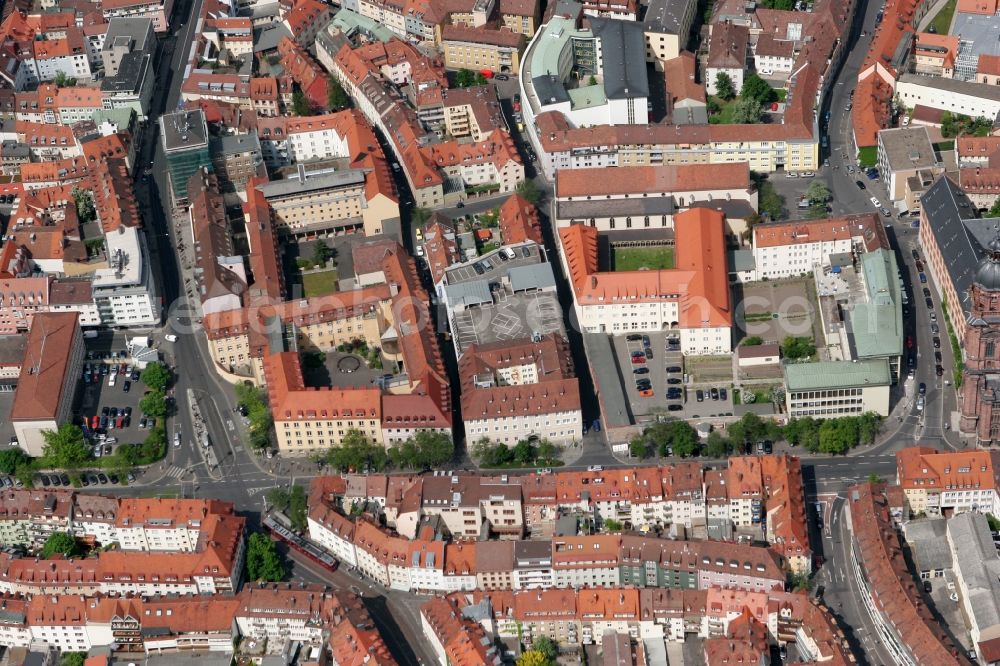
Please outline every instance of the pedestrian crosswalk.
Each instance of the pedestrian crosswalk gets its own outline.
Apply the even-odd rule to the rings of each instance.
[[[171,466],[169,470],[166,472],[165,476],[171,478],[179,478],[184,474],[186,470],[175,466]]]

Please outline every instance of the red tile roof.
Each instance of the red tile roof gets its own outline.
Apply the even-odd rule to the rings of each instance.
[[[871,589],[871,600],[877,610],[884,614],[899,633],[903,644],[918,664],[960,664],[966,666],[971,664],[964,651],[955,645],[949,635],[937,621],[922,595],[906,563],[899,537],[891,522],[887,502],[880,485],[867,483],[851,486],[847,492],[854,543]]]
[[[599,272],[597,259],[598,229],[584,225],[575,225],[558,230],[561,240],[577,302],[584,306],[627,299],[632,302],[645,302],[676,299],[678,294],[686,295],[680,313],[680,325],[686,328],[729,327],[732,323],[722,213],[705,208],[693,208],[674,215],[676,242],[675,269],[641,271]],[[612,170],[602,170],[602,178],[607,172],[627,169],[620,167]]]
[[[66,395],[66,387],[74,383],[66,381],[68,373],[77,371],[71,364],[71,353],[74,349],[74,344],[82,334],[78,325],[79,314],[75,312],[58,313],[38,313],[34,315],[28,335],[23,365],[10,414],[10,421],[44,421],[57,418],[64,401],[73,399]]]

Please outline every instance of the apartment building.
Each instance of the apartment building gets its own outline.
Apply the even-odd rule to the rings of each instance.
[[[26,598],[6,595],[0,600],[5,619],[0,628],[7,648],[46,646],[64,651],[85,652],[91,649],[110,649],[136,659],[164,654],[203,654],[210,659],[233,653],[234,644],[241,639],[258,643],[260,657],[276,656],[294,645],[310,650],[329,651],[334,664],[358,663],[361,659],[380,666],[396,665],[359,599],[350,592],[333,591],[322,585],[299,586],[282,583],[249,586],[236,595],[175,596],[83,597],[59,593]]]
[[[732,314],[730,304],[722,213],[706,208],[693,208],[674,216],[675,268],[647,271],[617,271],[600,265],[598,255],[599,229],[581,223],[559,229],[560,257],[572,283],[576,315],[582,328],[589,333],[617,334],[671,329],[679,331],[682,351],[689,355],[730,353]]]
[[[476,664],[493,664],[497,666],[502,663],[502,659],[490,638],[480,625],[463,618],[461,600],[453,597],[438,597],[423,605],[420,612],[423,631],[440,662],[460,666]]]
[[[910,178],[916,178],[921,182],[932,183],[936,176],[944,172],[944,166],[938,160],[926,126],[911,127],[881,130],[878,134],[878,164],[882,177],[885,181],[890,199],[897,204],[897,209],[909,210],[905,203],[907,190],[921,189],[910,184]]]
[[[440,41],[446,67],[457,69],[467,68],[475,71],[488,70],[499,73],[519,72],[520,67],[520,57],[526,44],[525,35],[519,32],[505,28],[495,29],[487,27],[471,27],[453,24],[442,26]]]
[[[914,446],[897,451],[897,479],[906,501],[906,507],[911,515],[949,515],[969,511],[992,513],[1000,512],[1000,496],[997,489],[1000,484],[1000,454],[990,451],[942,452],[926,447]]]
[[[25,490],[5,489],[2,495],[3,506],[0,510],[0,543],[6,546],[16,545],[36,547],[41,546],[52,533],[58,531],[68,531],[71,525],[73,498],[71,493],[63,491],[46,492],[39,490]]]
[[[822,272],[830,269],[833,256],[851,254],[856,251],[866,253],[889,248],[888,239],[876,212],[817,220],[800,220],[756,226],[753,231],[753,252],[755,267],[753,279],[760,280],[798,276],[812,272]]]
[[[582,439],[582,421],[579,390],[567,341],[557,332],[535,339],[525,339],[511,343],[496,342],[468,347],[459,360],[459,374],[462,387],[462,408],[467,430],[472,438],[488,437],[493,441],[513,445],[522,440],[543,439],[562,446]]]
[[[417,206],[438,207],[446,203],[456,203],[465,197],[464,191],[450,188],[446,198],[444,183],[449,179],[461,181],[465,187],[498,183],[500,192],[512,192],[524,178],[524,168],[517,150],[507,131],[501,128],[493,130],[483,140],[471,143],[455,139],[443,141],[430,134],[423,126],[411,104],[400,96],[391,82],[395,72],[402,71],[400,67],[388,67],[377,64],[385,57],[386,49],[355,48],[351,42],[342,36],[331,43],[329,53],[336,53],[332,60],[332,73],[354,100],[368,121],[388,138],[406,177]],[[436,66],[421,68],[421,83],[417,83],[418,92],[422,85],[443,85]],[[400,52],[411,63],[422,61]]]
[[[888,417],[890,408],[890,388],[893,382],[893,376],[888,360],[883,358],[857,361],[826,361],[787,365],[783,368],[786,393],[786,409],[788,414],[801,417],[810,416],[821,418],[829,418],[847,415],[859,415],[869,412]]]
[[[734,23],[725,22],[713,24],[709,41],[707,67],[705,77],[706,90],[709,94],[718,95],[717,82],[720,74],[728,77],[732,81],[734,91],[741,91],[743,84],[744,76],[750,51],[750,32],[748,27]]]
[[[109,22],[115,18],[147,18],[152,20],[154,31],[161,34],[169,29],[168,18],[173,12],[173,0],[102,0],[101,7],[104,17]]]
[[[877,626],[882,645],[898,663],[954,663],[968,665],[972,663],[962,648],[955,645],[948,633],[941,631],[940,625],[922,596],[902,555],[900,539],[891,521],[889,505],[882,486],[866,483],[852,486],[848,491],[852,538],[851,544],[853,561],[857,563],[852,570],[862,592],[866,612],[870,613]]]

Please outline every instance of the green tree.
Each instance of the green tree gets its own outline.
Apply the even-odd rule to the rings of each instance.
[[[139,450],[139,456],[140,464],[148,464],[156,461],[162,458],[166,453],[166,430],[164,425],[161,421],[154,428],[150,430]]]
[[[60,656],[60,666],[83,666],[86,659],[86,653],[80,652],[63,652]]]
[[[736,96],[736,92],[734,82],[728,73],[721,71],[717,73],[715,83],[716,91],[716,95],[723,100],[731,100]]]
[[[819,451],[828,454],[844,454],[858,442],[857,423],[851,418],[829,419],[822,422],[819,429]]]
[[[249,422],[249,443],[251,448],[258,451],[267,448],[270,444],[270,432],[273,421],[271,413],[266,401],[264,392],[258,387],[246,383],[236,384],[235,390],[238,403],[244,411]]]
[[[513,458],[519,463],[525,466],[532,464],[534,461],[536,456],[536,452],[535,448],[529,440],[521,440],[513,447]]]
[[[623,527],[622,523],[616,520],[612,519],[607,519],[603,521],[605,530],[609,532],[620,532]]]
[[[417,467],[433,468],[448,462],[454,457],[454,444],[452,439],[444,432],[428,430],[420,430],[411,437],[418,452]]]
[[[20,467],[26,466],[30,466],[32,462],[32,458],[19,448],[10,448],[0,452],[0,472],[9,475],[14,475]]]
[[[590,75],[588,79],[588,86],[593,86],[597,85],[598,81],[594,75]]]
[[[533,650],[541,653],[548,661],[553,663],[556,661],[558,654],[558,649],[556,645],[551,639],[546,636],[541,636],[533,640],[532,648]]]
[[[307,517],[307,497],[305,489],[302,485],[296,484],[293,485],[289,494],[289,498],[287,515],[294,529],[302,531],[308,528]]]
[[[551,663],[542,652],[535,650],[531,650],[523,653],[516,661],[516,666],[551,666]]]
[[[734,103],[732,115],[732,123],[737,124],[756,124],[761,122],[763,115],[761,105],[756,99],[742,97]]]
[[[73,196],[79,219],[82,223],[86,223],[95,220],[97,215],[92,193],[90,191],[82,189],[78,187],[74,187],[71,192]]]
[[[56,431],[48,430],[42,433],[45,442],[43,446],[43,457],[47,466],[62,469],[73,468],[86,463],[90,460],[91,449],[86,443],[81,427],[64,422]]]
[[[650,447],[646,440],[642,436],[638,436],[630,442],[629,447],[630,456],[641,459],[644,459],[648,457],[650,453]]]
[[[275,487],[268,492],[266,496],[267,502],[274,510],[283,512],[289,507],[290,495],[288,491],[281,487]]]
[[[987,217],[1000,217],[1000,197],[998,197],[993,204],[987,213]]]
[[[876,473],[874,471],[868,475],[867,479],[870,483],[874,484],[878,484],[885,483],[885,479]]]
[[[53,79],[54,84],[59,87],[74,87],[77,83],[77,79],[69,76],[60,70]]]
[[[456,82],[456,86],[461,88],[468,87],[475,85],[476,79],[476,73],[471,70],[463,68],[458,71],[455,76]]]
[[[61,555],[68,558],[79,556],[83,551],[76,539],[67,532],[61,531],[57,531],[50,534],[42,548],[41,553],[41,558],[48,559],[56,555]]]
[[[538,202],[541,196],[541,192],[535,182],[530,179],[526,179],[518,184],[515,191],[530,203],[535,204]]]
[[[154,390],[146,393],[143,398],[139,401],[139,407],[142,412],[146,414],[157,418],[161,418],[165,416],[167,411],[166,400],[164,393],[160,391]]]
[[[822,180],[812,180],[807,189],[805,195],[812,203],[825,203],[830,200],[831,196],[830,190]]]
[[[807,574],[801,573],[790,574],[789,584],[792,589],[797,592],[805,592],[810,590],[813,585],[813,581]]]
[[[871,412],[867,412],[857,417],[858,427],[859,444],[870,445],[874,443],[881,426],[881,418],[878,414]]]
[[[293,91],[292,98],[292,111],[294,115],[303,117],[312,115],[313,111],[310,101],[302,91],[298,89]]]
[[[559,451],[559,447],[545,439],[543,439],[538,442],[536,454],[537,461],[547,464],[558,459]]]
[[[778,220],[783,217],[785,201],[784,197],[778,194],[773,185],[767,181],[763,181],[759,189],[759,207],[760,211],[767,214],[771,220]]]
[[[154,391],[165,391],[171,384],[173,379],[171,371],[163,364],[158,362],[152,362],[147,365],[140,376],[143,384]]]
[[[768,83],[755,73],[751,73],[745,79],[740,92],[740,96],[741,100],[752,100],[756,102],[758,107],[771,102],[775,100],[776,96],[773,90]]]
[[[759,336],[750,336],[741,341],[741,346],[759,346],[763,344],[763,339]]]
[[[413,222],[419,226],[424,225],[433,213],[430,209],[420,207],[413,209],[411,214]]]
[[[346,108],[350,105],[350,98],[334,76],[329,76],[327,81],[328,107],[334,111]]]
[[[330,465],[337,469],[344,470],[360,470],[366,467],[374,471],[380,471],[385,468],[389,461],[389,455],[382,446],[371,442],[360,430],[352,429],[346,433],[338,447],[334,447],[329,450],[327,459]]]
[[[274,542],[264,534],[254,533],[249,537],[245,559],[246,565],[246,576],[249,581],[257,581],[276,582],[282,580],[286,573],[285,566]]]
[[[986,513],[985,516],[987,520],[989,527],[991,531],[996,532],[1000,531],[1000,521],[997,517],[990,513]]]
[[[481,85],[485,85],[488,83],[488,79],[481,72],[477,72],[475,76],[475,85],[479,86]]]
[[[729,456],[733,448],[731,440],[717,431],[712,431],[707,438],[703,453],[708,457],[715,458],[725,458]]]
[[[781,345],[781,352],[784,357],[793,360],[808,358],[812,356],[816,353],[816,349],[812,339],[805,337],[786,336]]]
[[[313,263],[319,266],[324,266],[328,260],[333,258],[335,254],[334,249],[330,247],[323,239],[315,241],[313,255]]]

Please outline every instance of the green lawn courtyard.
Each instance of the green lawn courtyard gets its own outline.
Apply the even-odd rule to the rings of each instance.
[[[307,298],[327,295],[336,292],[338,288],[338,274],[336,269],[305,273],[301,274],[303,296]]]
[[[619,247],[613,249],[613,271],[628,271],[644,269],[654,270],[674,268],[674,249],[670,247]]]
[[[957,0],[949,0],[928,25],[927,28],[934,27],[937,33],[941,35],[946,35],[950,31],[953,16],[956,10]]]

